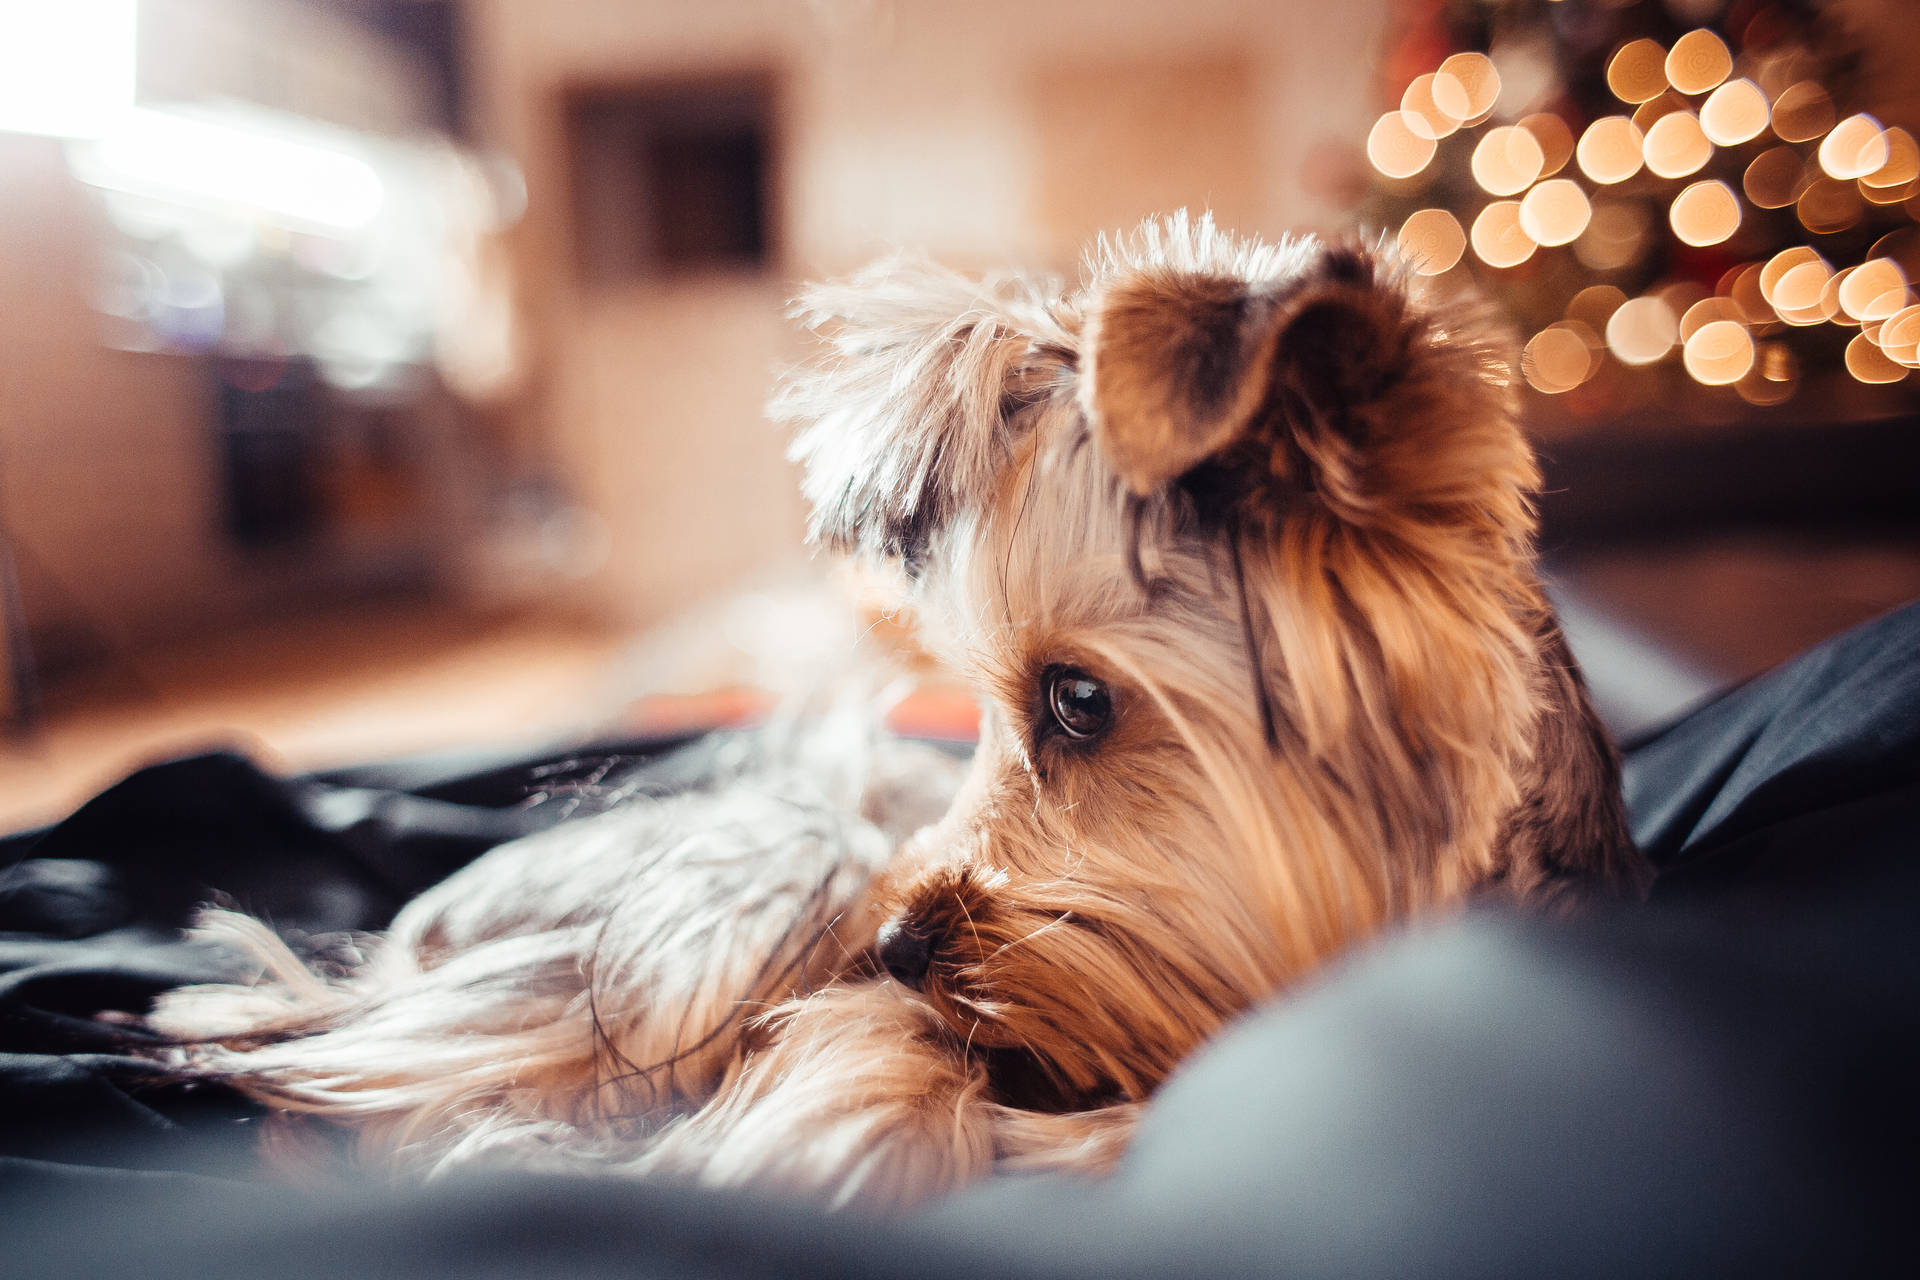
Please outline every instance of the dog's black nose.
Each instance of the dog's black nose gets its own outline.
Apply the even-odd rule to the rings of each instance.
[[[877,932],[876,949],[882,964],[895,979],[917,989],[924,979],[931,962],[933,940],[925,933],[914,928],[904,917],[896,916],[887,920]]]

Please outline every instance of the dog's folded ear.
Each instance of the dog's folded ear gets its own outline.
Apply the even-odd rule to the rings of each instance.
[[[790,456],[804,465],[803,490],[812,505],[812,539],[836,550],[873,553],[916,567],[934,536],[965,504],[984,502],[1023,425],[1020,409],[1069,384],[1073,347],[1053,314],[1054,299],[1033,282],[1017,279],[984,284],[917,258],[897,258],[878,263],[846,281],[812,286],[791,313],[827,343],[819,360],[786,376],[769,409],[774,417],[797,428]]]
[[[1353,244],[1292,253],[1266,278],[1150,265],[1116,272],[1092,295],[1078,393],[1096,439],[1113,469],[1132,491],[1145,497],[1197,472],[1206,475],[1208,493],[1281,504],[1309,494],[1344,519],[1366,523],[1382,512],[1462,498],[1491,479],[1510,479],[1513,460],[1525,456],[1511,414],[1508,366],[1474,324],[1415,298],[1402,270]]]

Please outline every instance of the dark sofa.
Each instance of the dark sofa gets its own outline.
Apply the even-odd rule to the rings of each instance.
[[[1638,838],[1662,870],[1651,901],[1563,922],[1492,906],[1384,939],[1299,992],[1248,1017],[1166,1086],[1116,1177],[998,1179],[898,1222],[823,1216],[800,1204],[672,1186],[521,1176],[458,1179],[430,1186],[295,1187],[261,1179],[251,1153],[254,1110],[224,1091],[156,1083],[99,1010],[138,1010],[159,989],[221,975],[225,958],[177,939],[191,905],[215,890],[293,930],[375,927],[408,896],[490,845],[572,813],[611,751],[628,779],[667,791],[699,775],[709,743],[632,743],[551,760],[434,762],[279,781],[228,755],[183,760],[138,773],[55,827],[0,843],[0,1269],[20,1277],[998,1275],[1710,1275],[1910,1271],[1920,1116],[1920,605],[1854,630],[1695,712],[1629,751],[1627,785]]]

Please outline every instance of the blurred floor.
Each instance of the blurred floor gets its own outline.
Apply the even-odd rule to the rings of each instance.
[[[539,744],[589,733],[620,711],[611,676],[629,637],[570,619],[532,615],[483,617],[446,607],[382,602],[318,617],[259,624],[200,643],[152,653],[48,693],[39,726],[27,737],[0,738],[0,831],[53,819],[141,764],[210,747],[237,747],[275,769],[297,771],[436,750]]]

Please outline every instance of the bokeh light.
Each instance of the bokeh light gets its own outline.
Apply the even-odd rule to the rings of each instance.
[[[1610,90],[1623,102],[1633,104],[1644,103],[1668,89],[1666,70],[1666,50],[1656,41],[1643,38],[1629,42],[1617,51],[1608,64],[1607,79]]]
[[[1722,321],[1729,321],[1744,328],[1746,317],[1741,306],[1730,297],[1717,295],[1699,300],[1689,307],[1680,318],[1678,329],[1680,339],[1683,343],[1688,341],[1705,325]]]
[[[1888,159],[1879,169],[1859,179],[1864,188],[1894,193],[1893,197],[1877,202],[1894,203],[1920,176],[1920,146],[1905,128],[1896,127],[1886,130],[1884,137],[1888,145]]]
[[[1471,232],[1471,241],[1475,254],[1490,266],[1501,268],[1514,267],[1528,260],[1538,247],[1522,227],[1519,216],[1520,206],[1517,201],[1503,200],[1491,203],[1476,217]]]
[[[1885,320],[1904,308],[1909,302],[1908,280],[1898,264],[1887,258],[1873,258],[1846,273],[1838,292],[1837,302],[1847,315],[1861,322]]]
[[[1778,209],[1794,204],[1805,189],[1808,182],[1805,163],[1793,147],[1782,145],[1765,150],[1749,164],[1743,177],[1743,188],[1750,202],[1763,209]]]
[[[1782,404],[1791,398],[1797,388],[1798,368],[1792,352],[1780,341],[1758,343],[1754,368],[1747,376],[1734,384],[1736,391],[1750,404],[1761,407]]]
[[[1656,296],[1645,296],[1628,300],[1616,309],[1608,320],[1605,331],[1607,345],[1617,359],[1629,365],[1650,364],[1664,357],[1674,346],[1678,332],[1677,318],[1664,300]]]
[[[1542,112],[1527,116],[1519,121],[1519,125],[1533,135],[1543,154],[1541,177],[1548,177],[1558,172],[1573,158],[1574,138],[1570,129],[1560,117],[1551,113]]]
[[[1770,306],[1777,308],[1781,305],[1776,299],[1775,293],[1781,278],[1790,270],[1806,263],[1819,263],[1825,271],[1829,269],[1817,251],[1806,245],[1795,245],[1779,251],[1762,266],[1758,280],[1760,292]]]
[[[1457,264],[1465,250],[1466,236],[1458,221],[1450,211],[1437,208],[1425,208],[1417,211],[1408,217],[1398,232],[1398,245],[1402,255],[1418,274],[1431,276],[1442,274]]]
[[[1625,116],[1610,116],[1594,121],[1581,136],[1576,151],[1579,167],[1594,182],[1606,185],[1622,182],[1639,172],[1643,162],[1643,137],[1639,129]]]
[[[1796,202],[1796,213],[1801,224],[1809,231],[1818,234],[1832,234],[1849,229],[1859,221],[1864,209],[1864,201],[1854,183],[1823,176],[1812,179]]]
[[[1892,359],[1863,333],[1855,336],[1847,345],[1845,353],[1845,364],[1848,371],[1854,378],[1864,383],[1881,384],[1897,382],[1905,378],[1909,371],[1908,367]]]
[[[1592,354],[1587,344],[1575,330],[1565,324],[1555,324],[1535,334],[1522,351],[1521,372],[1530,385],[1544,394],[1559,394],[1575,389],[1587,379],[1592,365]]]
[[[1565,313],[1568,320],[1582,324],[1596,333],[1604,331],[1610,317],[1627,300],[1624,292],[1615,286],[1602,284],[1585,287],[1570,300]]]
[[[1691,95],[1704,94],[1721,84],[1732,71],[1732,57],[1726,45],[1715,33],[1705,29],[1695,29],[1680,37],[1666,56],[1664,64],[1665,79],[1678,91]]]
[[[1451,113],[1455,105],[1464,105],[1467,113],[1459,119],[1470,122],[1491,112],[1498,98],[1501,85],[1499,73],[1490,58],[1478,53],[1459,53],[1444,59],[1437,71],[1433,90],[1436,102]]]
[[[1736,79],[1723,84],[1712,93],[1700,110],[1701,127],[1710,141],[1721,146],[1731,146],[1746,142],[1756,137],[1769,125],[1770,111],[1764,92],[1750,80]]]
[[[1551,179],[1534,186],[1521,201],[1520,220],[1522,228],[1531,239],[1542,246],[1556,246],[1571,243],[1585,231],[1591,219],[1591,205],[1578,184],[1568,179]]]
[[[1690,376],[1705,385],[1722,386],[1737,382],[1752,369],[1755,359],[1754,343],[1743,325],[1731,319],[1717,319],[1702,325],[1683,341],[1683,365]]]
[[[1376,122],[1369,134],[1366,149],[1369,160],[1379,172],[1390,178],[1403,179],[1420,173],[1432,159],[1436,149],[1435,139],[1420,134],[1409,122],[1408,114],[1396,109],[1383,114]]]
[[[1738,198],[1724,182],[1708,180],[1689,185],[1674,200],[1670,210],[1670,223],[1675,234],[1682,242],[1696,247],[1721,243],[1730,237],[1740,226],[1741,212]]]
[[[1400,105],[1407,125],[1415,133],[1436,140],[1448,137],[1458,129],[1464,116],[1457,116],[1440,105],[1434,95],[1436,76],[1430,73],[1415,78],[1404,91]],[[1461,94],[1454,105],[1464,106],[1464,94]]]
[[[1812,81],[1802,81],[1792,85],[1780,94],[1772,109],[1771,123],[1775,134],[1787,142],[1807,142],[1819,137],[1834,126],[1835,110],[1831,99],[1824,88]]]
[[[1873,116],[1862,113],[1848,117],[1833,128],[1822,141],[1818,153],[1821,167],[1836,180],[1855,180],[1871,175],[1889,162],[1890,148],[1882,126]]]
[[[1594,203],[1587,231],[1574,242],[1573,249],[1579,261],[1591,270],[1608,271],[1623,268],[1637,259],[1646,242],[1652,224],[1645,207],[1640,201],[1600,201]]]
[[[1471,159],[1471,169],[1477,183],[1490,194],[1503,196],[1517,194],[1539,177],[1544,163],[1543,151],[1530,132],[1517,126],[1502,126],[1489,131],[1476,146]]]
[[[1888,319],[1880,328],[1878,344],[1889,358],[1909,368],[1920,367],[1920,304],[1909,306]]]
[[[1660,117],[1645,134],[1643,148],[1646,168],[1659,177],[1673,179],[1690,175],[1703,167],[1713,154],[1713,146],[1703,131],[1697,118],[1689,111],[1677,111]]]

